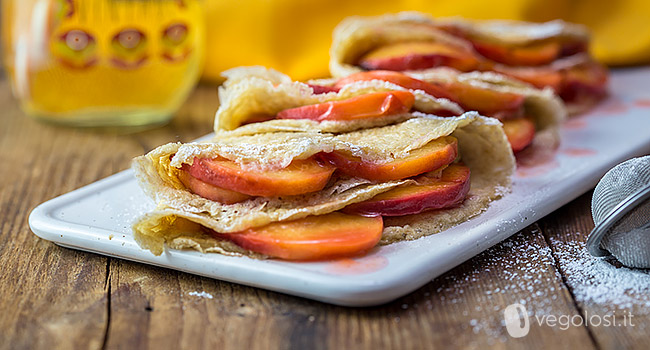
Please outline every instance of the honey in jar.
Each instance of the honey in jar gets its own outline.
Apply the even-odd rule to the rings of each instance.
[[[26,113],[37,118],[57,123],[78,126],[131,126],[163,123],[169,120],[189,94],[199,77],[203,60],[204,40],[203,16],[199,2],[195,0],[3,0],[3,24],[4,63],[11,80],[14,93]]]

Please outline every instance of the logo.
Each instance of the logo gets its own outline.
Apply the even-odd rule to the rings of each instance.
[[[540,326],[557,327],[562,330],[565,330],[572,326],[577,327],[585,326],[594,327],[623,327],[634,326],[633,319],[634,315],[626,310],[616,315],[616,311],[602,315],[591,315],[586,312],[582,315],[580,314],[566,315],[535,315],[531,318],[526,308],[522,304],[516,303],[507,306],[504,310],[504,324],[509,335],[514,338],[520,338],[525,336],[529,333],[531,320]]]
[[[526,308],[521,304],[516,303],[507,306],[504,311],[504,318],[507,331],[511,337],[516,338],[520,338],[525,336],[529,333],[530,327],[530,321],[527,312]]]

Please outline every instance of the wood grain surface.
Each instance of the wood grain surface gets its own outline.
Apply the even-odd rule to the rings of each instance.
[[[420,289],[387,305],[368,308],[345,308],[146,265],[63,248],[38,238],[29,230],[27,218],[32,208],[40,203],[129,167],[130,159],[168,141],[189,141],[210,132],[217,105],[216,87],[200,86],[169,125],[148,131],[99,131],[72,129],[37,122],[23,114],[11,96],[7,82],[0,82],[0,147],[2,154],[0,177],[0,349],[352,349],[420,349],[424,348],[499,349],[647,349],[650,339],[650,277],[643,271],[617,285],[616,277],[598,275],[604,263],[616,270],[618,264],[587,257],[582,246],[592,227],[589,192],[507,240],[436,279]],[[564,327],[533,323],[534,316],[603,316],[615,312],[620,316],[632,312],[635,325],[605,327],[581,324]],[[515,339],[507,333],[502,311],[512,303],[522,303],[531,315],[530,334]],[[583,271],[581,265],[599,267]]]

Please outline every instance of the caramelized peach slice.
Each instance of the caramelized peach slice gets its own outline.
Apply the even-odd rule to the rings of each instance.
[[[494,61],[509,65],[535,66],[549,64],[559,57],[563,48],[560,43],[551,41],[524,46],[514,47],[510,47],[494,43],[479,41],[473,41],[472,44],[477,51],[484,56]]]
[[[414,176],[437,169],[454,161],[457,156],[457,139],[451,136],[447,136],[432,141],[422,147],[412,151],[407,157],[391,161],[387,163],[375,163],[363,161],[362,159],[346,152],[338,151],[322,154],[322,157],[329,161],[344,173],[352,176],[359,177],[374,181],[389,181],[402,179]]]
[[[224,234],[212,233],[215,237],[227,239],[246,249],[273,257],[288,260],[317,260],[357,255],[365,252],[375,246],[380,240],[383,229],[383,221],[381,217],[371,218],[334,212],[319,216],[312,216],[292,221],[272,223],[263,227],[253,228],[237,233]]]
[[[212,185],[192,176],[189,172],[190,166],[185,163],[179,175],[179,179],[191,192],[204,198],[226,204],[231,204],[240,202],[250,198],[250,196],[242,193],[229,190]]]
[[[463,201],[470,189],[470,169],[464,165],[454,164],[443,170],[440,178],[429,178],[426,174],[416,178],[419,183],[396,188],[380,194],[369,200],[351,205],[343,209],[346,213],[363,215],[372,217],[377,216],[398,216],[416,214],[429,210],[446,208],[458,205]]]
[[[471,71],[477,69],[481,63],[479,59],[471,52],[459,47],[455,47],[447,44],[429,41],[423,41],[421,42],[404,42],[389,44],[378,48],[368,53],[360,59],[359,65],[366,70],[384,70],[399,71],[424,69],[442,66],[452,67],[461,71]]]
[[[415,99],[412,93],[407,91],[391,91],[389,92],[378,92],[366,94],[343,100],[305,106],[284,110],[277,114],[277,119],[309,119],[318,121],[333,120],[351,120],[372,118],[376,118],[391,115],[406,113],[410,110],[414,103]]]
[[[530,118],[518,118],[516,119],[507,120],[503,122],[503,128],[513,151],[515,153],[522,150],[527,146],[531,144],[535,135],[535,124]]]
[[[266,197],[288,195],[295,195],[318,191],[325,187],[335,168],[329,164],[322,163],[313,159],[301,160],[296,160],[287,167],[282,169],[272,171],[245,169],[235,162],[224,158],[210,159],[195,158],[189,170],[190,175],[211,185],[253,196],[262,196]]]
[[[411,90],[421,90],[432,96],[440,98],[445,98],[455,102],[454,96],[449,93],[443,88],[437,85],[420,80],[399,72],[383,70],[377,70],[375,71],[361,72],[353,74],[339,80],[335,83],[334,87],[339,88],[352,83],[360,81],[380,80],[389,82]]]

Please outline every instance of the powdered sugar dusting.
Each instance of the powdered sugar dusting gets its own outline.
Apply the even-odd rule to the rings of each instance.
[[[400,311],[393,314],[396,322],[414,309],[425,307],[430,310],[441,307],[454,310],[458,318],[463,319],[459,324],[464,332],[470,332],[477,335],[477,340],[489,345],[509,342],[512,338],[507,334],[503,312],[507,305],[518,303],[525,307],[532,322],[545,316],[577,315],[586,312],[602,316],[618,309],[638,315],[650,312],[650,271],[616,267],[606,260],[593,257],[587,252],[583,241],[564,242],[551,237],[551,247],[546,244],[541,233],[535,229],[527,229],[481,254],[455,270],[440,277],[434,283],[433,293],[426,292],[420,301],[413,304],[398,304]],[[575,299],[584,310],[576,310],[569,293],[573,293]],[[560,272],[555,266],[560,265]]]
[[[466,320],[459,325],[463,330],[477,335],[484,334],[487,338],[476,337],[490,344],[504,343],[511,339],[506,330],[502,312],[508,304],[519,303],[526,307],[530,316],[539,315],[559,315],[567,312],[566,307],[567,301],[562,299],[560,290],[564,288],[561,277],[555,268],[555,262],[550,248],[543,243],[543,238],[538,230],[525,231],[490,249],[463,265],[462,271],[455,270],[442,276],[434,282],[437,287],[430,297],[425,293],[424,304],[414,304],[415,308],[424,306],[430,310],[441,305],[455,309]]]
[[[194,296],[202,298],[213,299],[213,296],[210,294],[204,291],[198,292],[194,291],[187,293],[191,296]]]
[[[577,241],[566,242],[551,237],[552,244],[557,247],[556,252],[557,257],[576,300],[581,303],[597,303],[599,307],[628,310],[633,309],[637,313],[650,313],[650,270],[631,269],[624,267],[618,267],[604,259],[591,256],[585,248],[585,243]]]

